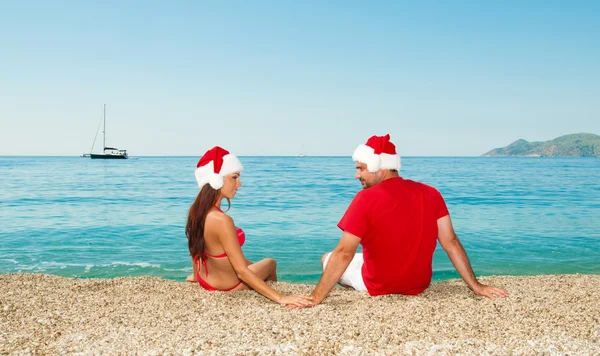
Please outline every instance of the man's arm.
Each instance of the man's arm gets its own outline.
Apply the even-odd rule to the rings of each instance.
[[[311,295],[313,298],[313,302],[312,306],[319,304],[325,299],[331,290],[340,279],[352,260],[360,242],[360,238],[348,232],[344,231],[340,241],[332,253],[330,257],[327,265],[318,284]]]
[[[482,284],[477,281],[466,253],[463,247],[454,231],[450,216],[447,215],[437,220],[438,228],[438,238],[442,247],[445,251],[457,271],[468,286],[475,294],[492,298],[496,296],[503,297],[508,297],[508,293],[503,289],[497,288]]]

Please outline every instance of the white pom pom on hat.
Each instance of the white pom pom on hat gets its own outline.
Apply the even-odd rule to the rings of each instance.
[[[385,136],[371,136],[364,145],[359,145],[354,152],[352,157],[354,161],[357,161],[366,164],[369,172],[375,172],[381,169],[393,169],[399,171],[401,166],[400,161],[400,157],[396,152],[395,145],[390,140],[390,135],[386,134]]]
[[[201,189],[204,185],[209,184],[214,189],[219,190],[223,185],[223,177],[233,173],[240,173],[243,171],[243,167],[239,159],[228,151],[218,146],[215,146],[203,155],[198,162],[195,172],[195,176],[198,184]]]

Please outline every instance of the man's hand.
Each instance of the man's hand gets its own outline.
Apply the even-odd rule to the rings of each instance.
[[[294,305],[290,304],[286,305],[286,308],[291,309],[300,309],[304,308],[313,307],[321,303],[322,301],[321,299],[317,299],[315,295],[313,294],[312,294],[308,297],[310,300],[310,304],[300,305]]]
[[[312,306],[313,298],[308,296],[300,295],[291,295],[287,296],[282,296],[278,301],[279,304],[287,307],[291,309],[294,308],[302,308]]]
[[[507,291],[501,288],[491,287],[493,286],[485,285],[480,283],[476,283],[478,284],[473,288],[473,292],[477,295],[480,296],[484,296],[489,298],[494,299],[497,297],[504,298],[508,297],[509,295]]]

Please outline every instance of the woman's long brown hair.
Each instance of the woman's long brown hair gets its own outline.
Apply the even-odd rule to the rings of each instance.
[[[205,184],[197,196],[194,202],[189,209],[188,218],[186,228],[186,234],[188,241],[188,246],[191,258],[202,258],[204,255],[205,247],[204,230],[206,218],[208,213],[217,202],[219,195],[219,191],[212,188],[209,184]],[[229,199],[227,199],[229,204],[230,204]]]

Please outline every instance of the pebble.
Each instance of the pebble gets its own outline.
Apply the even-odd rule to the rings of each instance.
[[[401,296],[369,297],[354,291],[336,288],[322,304],[314,308],[287,310],[252,291],[225,293],[211,293],[189,284],[150,277],[132,277],[109,279],[74,279],[38,274],[0,275],[0,298],[2,310],[14,312],[0,314],[3,336],[0,354],[37,354],[206,354],[425,354],[429,353],[458,354],[600,354],[598,315],[600,275],[517,277],[484,277],[481,282],[508,289],[511,297],[494,301],[476,296],[459,280],[436,282],[424,293],[415,297]],[[286,294],[309,294],[315,286],[272,282],[274,288]]]

